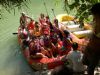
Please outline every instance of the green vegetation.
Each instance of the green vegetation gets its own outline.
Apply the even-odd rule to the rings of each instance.
[[[72,10],[76,10],[77,12],[75,16],[79,18],[80,20],[81,22],[81,20],[90,21],[90,19],[89,19],[91,14],[90,10],[93,4],[94,5],[96,3],[100,2],[100,0],[63,0],[64,2],[64,7],[65,11]]]
[[[21,9],[22,6],[26,6],[27,8],[27,2],[28,4],[30,0],[0,0],[0,18],[2,18],[2,15],[3,11],[2,13],[3,9],[2,8],[6,9],[9,13],[11,11],[9,10],[14,10],[14,14],[15,12],[15,8]]]

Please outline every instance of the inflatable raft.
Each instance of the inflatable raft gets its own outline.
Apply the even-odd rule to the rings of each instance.
[[[37,71],[39,70],[48,69],[46,70],[53,69],[58,66],[65,64],[64,63],[62,60],[62,57],[63,59],[64,55],[68,55],[67,54],[70,50],[63,52],[63,54],[61,55],[57,55],[53,57],[45,56],[41,53],[43,52],[42,51],[36,54],[41,54],[43,55],[43,57],[39,57],[38,59],[37,55],[35,58],[36,53],[35,55],[35,52],[32,56],[32,52],[30,48],[32,46],[30,45],[29,44],[32,38],[33,39],[33,38],[36,39],[32,41],[34,42],[34,43],[38,41],[37,38],[41,37],[43,35],[38,34],[40,33],[35,33],[33,31],[37,30],[35,29],[34,26],[29,25],[28,27],[28,24],[34,24],[32,23],[39,24],[37,22],[34,22],[35,21],[30,18],[29,18],[28,17],[28,22],[26,22],[27,28],[26,27],[23,23],[24,22],[20,22],[21,25],[19,26],[18,31],[18,41],[21,48],[21,50],[29,64],[29,66],[30,64],[32,68]],[[41,20],[41,18],[39,23],[41,26],[43,21],[43,24],[45,24],[44,21],[45,20]],[[45,35],[48,35],[49,31],[48,33],[48,30],[45,30]],[[30,37],[32,32],[33,33],[35,34],[33,35],[35,36]],[[63,44],[61,42],[60,41],[58,46],[61,47],[59,46]],[[34,23],[29,22],[29,19],[31,19],[31,22],[32,20],[33,22]],[[35,25],[37,29],[37,27],[39,26]],[[55,32],[53,30],[50,31]],[[38,45],[37,43],[36,47]],[[44,47],[41,48],[44,49]],[[34,52],[36,51],[35,49]],[[26,18],[25,16],[24,18]],[[47,25],[45,25],[43,25],[45,26]],[[32,29],[34,28],[34,30]],[[35,46],[34,44],[33,46]],[[47,47],[46,49],[48,49]]]
[[[29,42],[31,41],[29,39],[33,37],[30,37],[32,31],[33,32],[35,29],[33,31],[34,25],[32,27],[32,25],[34,22],[35,21],[30,18],[29,19],[31,19],[32,22],[29,22],[29,20],[28,21],[26,25],[30,24],[32,24],[26,27],[28,28],[25,28],[26,26],[23,28],[23,22],[20,22],[21,25],[19,26],[18,31],[18,41],[21,48],[21,50],[28,62],[34,70],[41,70],[45,69],[50,70],[48,69],[53,69],[58,66],[62,65],[65,63],[62,61],[62,57],[63,59],[64,55],[68,55],[66,54],[71,50],[69,50],[66,52],[65,50],[65,54],[61,55],[57,55],[56,57],[50,57],[44,56],[40,58],[35,58],[35,54],[32,55],[34,56],[29,55],[33,53],[31,53]],[[84,27],[86,27],[84,28],[88,30],[83,32],[81,31],[82,32],[78,31],[81,29],[78,29],[79,25],[75,25],[77,26],[73,25],[72,27],[70,26],[65,25],[68,24],[68,21],[73,24],[74,17],[73,16],[69,16],[65,14],[63,15],[61,15],[57,17],[57,18],[59,22],[63,23],[64,26],[68,28],[67,29],[70,31],[70,35],[73,41],[79,43],[79,44],[83,44],[84,40],[83,40],[79,38],[83,37],[84,34],[87,34],[88,31],[88,35],[91,31],[91,27],[85,25]],[[41,36],[39,33],[34,34],[36,33],[33,34],[36,36],[35,39]],[[42,21],[43,23],[44,25],[44,19],[40,20],[42,19],[39,19],[42,26]],[[44,33],[47,35],[49,33],[47,28]],[[48,17],[46,17],[46,20],[45,18],[47,25],[48,23]],[[60,46],[61,48],[62,43],[61,41],[58,46]],[[37,24],[37,23],[36,21],[35,24]],[[22,34],[23,32],[24,34],[24,35]],[[34,40],[33,40],[34,42],[36,41]],[[37,25],[35,26],[38,27]],[[69,48],[71,49],[70,46]],[[40,54],[42,53],[37,53]],[[26,18],[25,16],[24,18]],[[45,24],[44,26],[46,26]],[[53,29],[52,31],[54,31]],[[28,33],[28,37],[27,35]],[[42,15],[43,17],[43,14]]]
[[[87,37],[88,35],[92,33],[92,29],[91,25],[84,23],[84,27],[80,28],[79,26],[81,25],[77,22],[80,21],[73,16],[71,16],[67,14],[59,14],[61,15],[57,15],[57,17],[55,18],[57,18],[59,22],[63,24],[65,28],[75,35],[76,37],[81,38]]]

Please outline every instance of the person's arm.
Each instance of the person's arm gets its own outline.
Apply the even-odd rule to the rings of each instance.
[[[41,53],[36,53],[35,55],[31,55],[32,58],[36,59],[40,58],[44,58],[44,57],[48,58],[48,57]]]
[[[27,15],[25,15],[25,17],[31,19],[29,20],[33,19]]]

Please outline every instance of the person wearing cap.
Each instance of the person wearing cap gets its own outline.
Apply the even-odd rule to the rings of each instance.
[[[97,3],[93,5],[91,9],[91,12],[93,16],[93,20],[94,24],[93,26],[94,30],[93,28],[93,33],[89,41],[88,45],[87,45],[85,50],[84,53],[83,59],[83,63],[88,66],[88,75],[94,75],[94,72],[95,68],[99,62],[100,60],[100,3]]]
[[[25,12],[23,12],[21,13],[20,22],[20,26],[26,26],[27,25],[27,21],[28,17],[30,20],[31,18],[25,14]]]

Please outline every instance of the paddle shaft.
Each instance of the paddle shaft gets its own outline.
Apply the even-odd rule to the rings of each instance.
[[[47,14],[48,16],[48,13],[45,1],[43,0],[43,3]]]
[[[53,8],[52,10],[53,14],[56,19],[55,13]]]
[[[11,34],[16,35],[19,33],[15,32]]]

